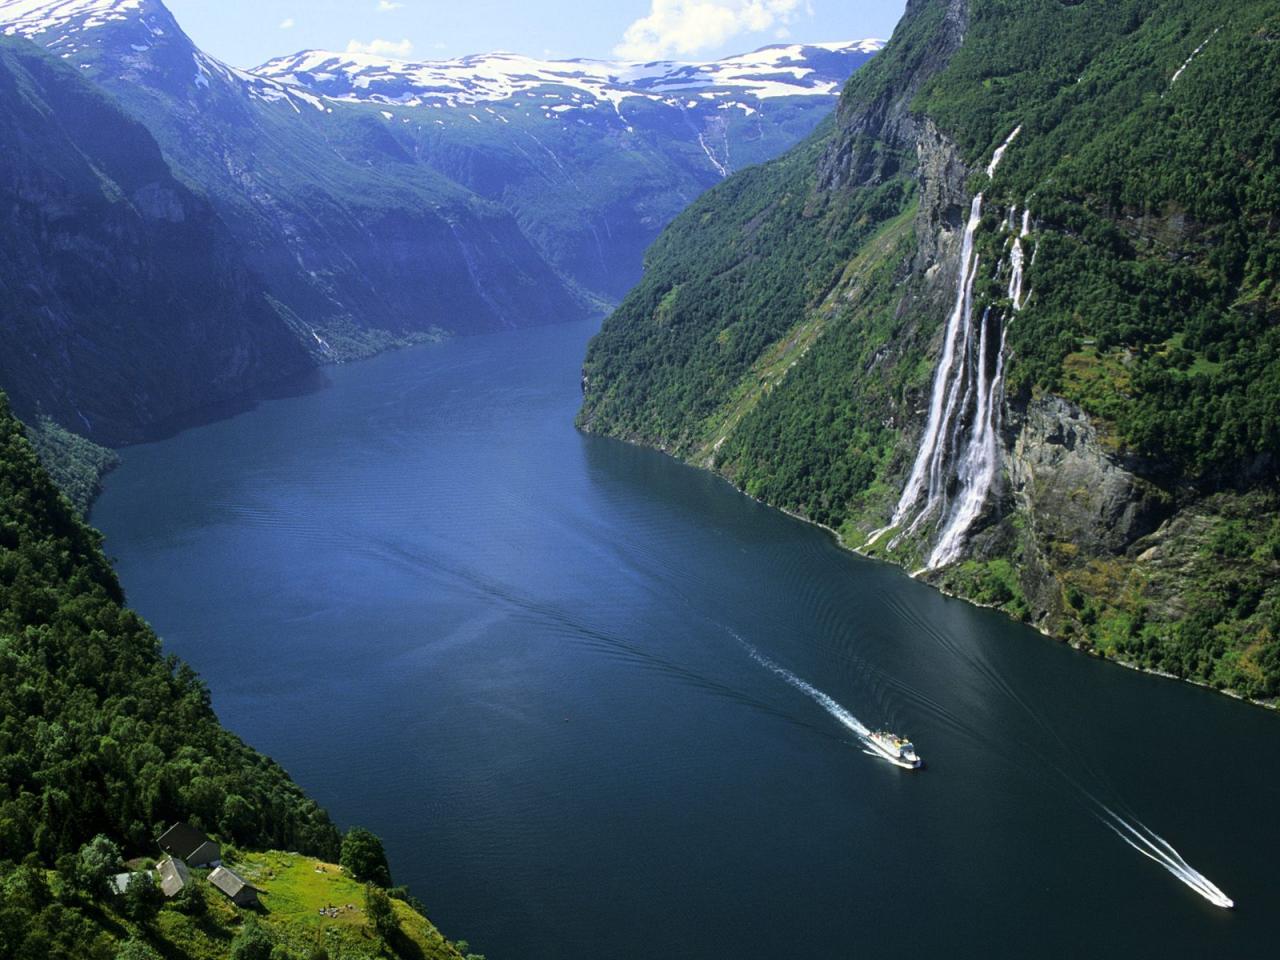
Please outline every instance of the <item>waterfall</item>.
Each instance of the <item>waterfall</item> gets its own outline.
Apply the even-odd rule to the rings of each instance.
[[[999,464],[998,436],[1003,398],[1003,363],[1004,331],[1002,323],[994,377],[988,377],[988,345],[992,323],[999,323],[987,307],[982,316],[980,344],[976,358],[978,378],[976,414],[970,426],[968,442],[960,459],[956,474],[959,485],[959,493],[945,528],[928,560],[926,569],[934,569],[949,564],[958,558],[970,527],[980,514],[996,476]]]
[[[459,231],[456,224],[450,219],[449,224],[452,235],[458,245],[472,285],[482,302],[492,311],[499,322],[508,327],[513,327],[514,323],[507,320],[503,310],[489,292],[488,288],[481,275],[479,266],[473,252]]]
[[[1030,233],[1030,210],[1024,210],[1020,232],[1014,242],[1011,254],[1011,274],[1008,292],[1008,297],[1015,311],[1021,310],[1023,305],[1022,290],[1025,265],[1025,255],[1021,241]]]
[[[915,507],[927,481],[929,486],[929,496],[925,508],[916,516],[912,529],[932,511],[937,501],[936,481],[940,480],[945,451],[942,441],[944,426],[950,422],[963,377],[956,374],[957,353],[966,353],[971,332],[972,290],[978,263],[974,248],[974,238],[981,219],[982,193],[972,200],[969,219],[963,237],[956,299],[946,325],[942,355],[934,377],[928,421],[913,468],[890,523],[890,527],[901,527]]]
[[[984,507],[999,470],[999,433],[1002,421],[1004,374],[1005,317],[998,311],[985,307],[978,323],[974,322],[974,287],[981,263],[973,242],[982,217],[983,194],[973,198],[962,243],[955,301],[945,326],[942,354],[933,379],[928,419],[913,466],[888,528],[872,533],[872,543],[889,528],[899,529],[889,548],[933,519],[942,531],[928,557],[926,569],[934,569],[958,559],[970,528]],[[1010,258],[1009,298],[1015,311],[1022,308],[1025,255],[1021,240],[1030,232],[1030,211],[1024,211],[1019,235],[1014,238]],[[995,152],[985,172],[993,178],[1005,153],[1022,129],[1018,126]],[[1010,223],[1016,222],[1016,211],[1010,211]]]
[[[1000,147],[996,149],[991,160],[986,169],[986,173],[989,179],[994,178],[997,169],[1005,153],[1014,140],[1021,133],[1022,126],[1018,125],[1012,132]]]
[[[1221,27],[1218,27],[1198,46],[1194,50],[1174,73],[1169,82],[1171,87],[1176,82],[1191,63],[1204,49],[1212,38],[1218,33]]]

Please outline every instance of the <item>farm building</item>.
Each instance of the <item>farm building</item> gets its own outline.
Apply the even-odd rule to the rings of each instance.
[[[166,898],[172,898],[189,884],[191,879],[187,865],[181,858],[169,857],[157,864],[160,881],[160,887]]]
[[[165,853],[183,860],[187,864],[194,867],[219,866],[221,862],[221,853],[220,846],[204,834],[185,822],[178,822],[158,838],[158,844]]]
[[[232,871],[220,865],[209,874],[209,882],[237,905],[243,907],[252,906],[258,904],[258,891]]]
[[[140,871],[136,872],[129,872],[117,874],[111,877],[109,882],[112,892],[119,895],[125,894],[132,882],[148,871]]]

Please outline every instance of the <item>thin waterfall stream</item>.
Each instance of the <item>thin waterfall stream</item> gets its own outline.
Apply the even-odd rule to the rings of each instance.
[[[888,526],[872,534],[871,543],[892,528],[898,530],[889,546],[890,550],[931,523],[939,532],[924,566],[928,571],[951,563],[960,557],[972,526],[981,515],[998,474],[1000,458],[998,437],[1002,422],[1006,328],[1008,318],[988,305],[975,323],[974,287],[982,264],[974,243],[983,216],[984,196],[979,192],[972,200],[962,243],[955,300],[944,331],[942,354],[933,380],[928,421],[910,474]],[[1021,232],[1014,238],[1010,259],[1009,297],[1014,312],[1022,308],[1025,254],[1021,244],[1031,227],[1030,211],[1024,211]],[[1019,125],[995,151],[985,173],[994,178],[1004,155],[1021,131]]]

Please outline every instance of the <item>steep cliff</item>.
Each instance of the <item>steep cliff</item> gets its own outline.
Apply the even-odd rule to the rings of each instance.
[[[40,413],[104,443],[138,440],[144,426],[210,403],[226,400],[310,366],[308,357],[241,256],[227,228],[205,199],[174,177],[150,134],[67,66],[22,40],[0,39],[0,293],[0,377],[20,414],[33,421]]]
[[[199,49],[160,0],[50,0],[46,3],[0,0],[2,29],[42,45],[112,97],[154,136],[171,168],[205,195],[305,345],[320,359],[341,359],[374,351],[386,336],[438,330],[466,333],[561,320],[587,312],[504,209],[416,162],[375,113],[343,111],[304,91],[231,68]]]
[[[337,111],[367,116],[399,142],[418,161],[479,195],[510,210],[535,246],[560,273],[594,296],[617,302],[639,278],[642,255],[663,227],[699,194],[735,170],[777,156],[807,134],[829,112],[848,76],[884,45],[878,40],[843,43],[781,44],[707,63],[546,60],[502,52],[443,61],[407,62],[368,55],[310,50],[274,60],[255,69],[253,74],[296,85],[324,98]]]
[[[1269,92],[1280,78],[1276,14],[1264,3],[1083,3],[912,2],[887,49],[850,81],[833,124],[796,152],[713,190],[674,224],[649,254],[647,275],[593,341],[584,368],[583,427],[664,447],[719,469],[750,494],[837,529],[849,545],[908,566],[939,585],[1121,658],[1264,698],[1280,692],[1280,525],[1276,511],[1276,452],[1280,445],[1280,337],[1277,333],[1277,107]]]

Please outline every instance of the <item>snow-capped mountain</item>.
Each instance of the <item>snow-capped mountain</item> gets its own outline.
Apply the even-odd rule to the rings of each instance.
[[[23,40],[0,37],[0,278],[0,384],[22,417],[49,416],[73,430],[110,444],[145,439],[148,426],[216,401],[232,401],[258,386],[307,369],[312,363],[298,337],[271,306],[262,281],[251,268],[244,247],[206,197],[174,175],[153,135],[78,72]]]
[[[884,46],[880,39],[774,46],[711,62],[616,62],[586,59],[546,60],[499,52],[440,61],[408,62],[376,56],[311,50],[272,60],[254,69],[253,75],[322,97],[327,104],[366,109],[383,119],[425,162],[482,195],[507,204],[532,228],[557,265],[593,292],[619,298],[636,280],[643,249],[656,235],[656,230],[703,189],[742,167],[770,159],[807,134],[830,110],[850,74]],[[620,269],[615,252],[625,248],[630,269]],[[548,192],[559,195],[554,208],[545,203]],[[649,154],[646,164],[634,164],[635,154]],[[559,223],[541,222],[552,210]],[[610,195],[599,196],[601,185],[611,185]]]
[[[371,118],[338,109],[305,90],[230,67],[204,52],[189,38],[161,0],[0,0],[0,32],[29,38],[111,94],[157,138],[171,166],[210,197],[307,347],[330,356],[361,354],[369,327],[403,336],[436,327],[465,332],[554,320],[583,309],[506,209],[477,202],[471,191],[412,159]]]
[[[605,102],[619,110],[628,98],[639,98],[676,105],[694,98],[720,105],[743,99],[754,101],[789,96],[835,97],[855,67],[882,48],[884,41],[870,39],[848,42],[778,45],[712,62],[690,63],[662,61],[644,63],[589,60],[542,60],[509,53],[494,53],[441,61],[409,62],[367,55],[310,50],[269,61],[253,71],[255,75],[269,77],[344,102],[367,102],[401,106],[457,107],[536,95],[583,107]]]
[[[92,71],[106,53],[122,79],[147,74],[147,82],[155,84],[163,73],[171,73],[171,92],[208,90],[215,78],[238,88],[241,93],[268,102],[284,102],[295,107],[306,106],[323,112],[327,108],[321,99],[299,88],[229,66],[192,45],[172,15],[159,0],[0,0],[0,33],[23,37],[38,43],[81,70]]]
[[[76,34],[109,22],[127,22],[143,10],[144,0],[6,0],[0,7],[6,23],[5,34],[12,35],[16,33],[29,38],[55,30],[62,30],[67,41]],[[73,50],[75,44],[68,44]]]
[[[739,168],[769,160],[808,135],[831,110],[848,76],[882,46],[879,41],[778,45],[708,63],[617,63],[589,60],[540,60],[499,53],[426,64],[311,51],[275,60],[249,72],[227,65],[198,48],[161,0],[0,0],[0,33],[30,40],[109,96],[150,131],[180,182],[196,186],[228,228],[253,273],[263,279],[272,307],[314,355],[335,358],[359,355],[394,340],[436,328],[466,332],[566,319],[619,300],[641,275],[644,252],[662,228],[699,194]]]

